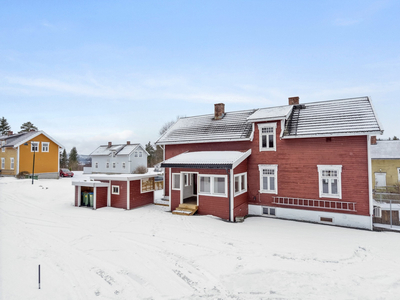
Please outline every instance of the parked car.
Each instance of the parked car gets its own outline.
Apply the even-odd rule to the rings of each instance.
[[[73,177],[74,175],[75,174],[68,169],[64,168],[62,169],[60,169],[60,177]]]

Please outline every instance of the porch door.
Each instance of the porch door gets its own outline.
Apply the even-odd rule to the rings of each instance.
[[[382,187],[386,186],[386,173],[375,173],[375,187]]]

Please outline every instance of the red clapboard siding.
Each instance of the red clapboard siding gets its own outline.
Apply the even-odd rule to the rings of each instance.
[[[143,193],[140,192],[141,188],[141,180],[133,180],[135,181],[130,181],[130,209],[153,203],[154,201],[154,191]]]
[[[111,187],[110,185],[111,190],[110,195],[111,193],[111,207],[122,208],[127,209],[127,182],[125,181],[111,181]],[[119,189],[119,195],[115,194],[112,194],[112,187],[113,185],[121,187]]]
[[[96,208],[100,208],[108,206],[107,205],[107,201],[108,187],[96,187]]]

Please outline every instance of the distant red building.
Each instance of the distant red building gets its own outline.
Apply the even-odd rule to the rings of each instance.
[[[170,209],[174,211],[181,203],[192,202],[198,204],[198,214],[209,214],[231,221],[249,215],[264,215],[282,218],[361,228],[372,229],[372,203],[370,144],[370,137],[383,132],[369,98],[365,97],[299,104],[299,97],[289,98],[289,105],[262,109],[231,112],[225,112],[224,104],[215,104],[214,114],[184,118],[180,119],[159,138],[156,144],[165,146],[165,160],[161,166],[165,168],[165,194],[170,198]]]

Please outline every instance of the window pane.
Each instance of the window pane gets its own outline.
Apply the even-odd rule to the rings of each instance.
[[[206,193],[210,193],[211,189],[210,191],[210,177],[200,177],[200,192]]]
[[[263,185],[262,189],[264,190],[268,190],[268,177],[263,177]]]
[[[241,190],[246,190],[246,188],[245,175],[242,175],[241,178]]]
[[[327,179],[323,179],[322,182],[322,186],[323,192],[324,194],[328,194],[329,193],[329,189],[328,184],[329,186],[329,180]]]
[[[270,177],[270,190],[273,191],[275,190],[275,178],[274,177]]]
[[[174,174],[173,177],[174,175],[173,180],[173,188],[175,189],[179,189],[180,187],[180,174]]]
[[[267,146],[267,136],[266,135],[262,135],[262,148],[266,148]]]
[[[214,193],[219,194],[224,194],[225,192],[225,178],[221,177],[214,177]]]
[[[268,145],[270,145],[267,147],[272,148],[274,147],[273,135],[268,135],[269,141]]]
[[[240,178],[241,177],[237,176],[235,178],[235,184],[234,182],[235,186],[235,193],[239,192],[240,191],[239,184]]]
[[[331,182],[331,193],[334,194],[338,194],[338,188],[337,179],[333,179]]]

